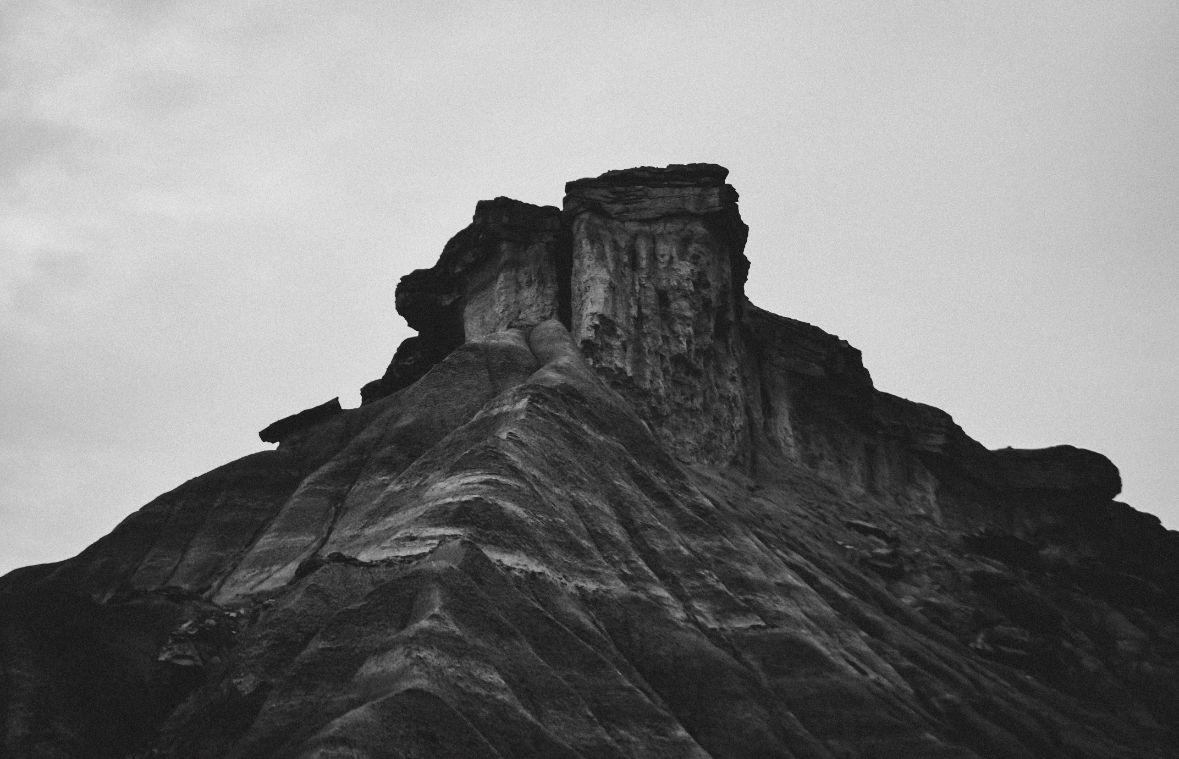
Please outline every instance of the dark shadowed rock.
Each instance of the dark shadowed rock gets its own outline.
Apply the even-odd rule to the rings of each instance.
[[[760,310],[744,299],[746,231],[723,167],[694,164],[620,171],[568,183],[563,211],[500,198],[478,204],[472,224],[448,242],[437,265],[405,276],[397,289],[397,309],[420,334],[402,343],[384,377],[367,386],[358,410],[328,403],[274,423],[261,434],[280,447],[234,461],[155,499],[73,560],[19,570],[0,580],[0,754],[15,757],[726,757],[956,757],[1172,758],[1179,750],[1179,536],[1113,498],[1121,488],[1116,468],[1101,455],[1070,447],[988,451],[942,411],[876,390],[856,348],[816,327]]]
[[[319,423],[339,413],[342,409],[338,397],[324,403],[276,421],[259,432],[259,438],[265,442],[280,443],[293,434]]]

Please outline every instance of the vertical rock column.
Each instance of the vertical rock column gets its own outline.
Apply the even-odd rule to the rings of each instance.
[[[708,163],[607,172],[600,177],[567,183],[564,212],[571,236],[572,262],[570,293],[572,335],[591,365],[644,416],[674,454],[687,461],[717,464],[745,461],[750,454],[745,351],[739,326],[748,261],[743,252],[748,230],[737,211],[737,192],[724,181],[728,170]]]

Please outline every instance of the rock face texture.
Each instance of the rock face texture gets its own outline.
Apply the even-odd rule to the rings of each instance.
[[[555,207],[539,207],[502,197],[478,203],[472,223],[448,242],[437,265],[429,269],[415,271],[402,278],[396,293],[396,309],[420,335],[407,339],[397,351],[385,375],[361,390],[365,404],[410,385],[432,366],[465,341],[471,341],[518,324],[530,325],[557,316],[560,303],[567,302],[569,256],[559,212]]]
[[[748,359],[738,326],[744,303],[743,288],[749,265],[743,251],[748,231],[737,210],[737,192],[724,182],[728,170],[715,166],[695,165],[612,173],[568,183],[564,207],[572,243],[571,332],[588,361],[654,427],[669,450],[690,460],[715,464],[749,460],[751,453],[748,408],[749,377],[743,376]]]
[[[563,211],[500,198],[478,204],[473,222],[447,245],[437,266],[407,275],[397,289],[396,308],[420,334],[399,347],[385,376],[365,387],[362,407],[344,411],[334,401],[277,422],[261,434],[279,446],[226,465],[155,499],[73,560],[17,570],[0,581],[0,754],[13,757],[873,757],[1172,757],[1179,753],[1179,535],[1113,499],[1121,489],[1117,469],[1101,455],[1073,448],[989,451],[971,439],[944,412],[876,390],[857,350],[821,329],[756,308],[744,298],[746,230],[723,167],[690,165],[626,170],[568,184]]]

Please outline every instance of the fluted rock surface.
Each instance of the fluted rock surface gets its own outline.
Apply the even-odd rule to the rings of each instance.
[[[0,658],[3,755],[15,757],[1033,757],[1172,757],[1179,747],[1179,536],[1113,498],[1121,488],[1116,468],[1101,455],[1073,448],[987,451],[941,411],[876,390],[856,348],[818,328],[758,309],[744,298],[746,232],[722,167],[689,165],[627,170],[569,183],[563,210],[500,199],[479,203],[473,222],[447,245],[437,266],[407,275],[397,288],[396,307],[417,330],[355,410],[331,402],[281,420],[262,432],[280,446],[225,465],[151,502],[73,560],[19,570],[0,580]]]
[[[723,464],[751,457],[744,369],[749,364],[739,328],[747,263],[743,250],[748,232],[737,211],[737,192],[724,182],[727,171],[717,166],[697,165],[607,173],[599,178],[568,183],[564,207],[572,242],[571,332],[589,361],[660,433],[665,446],[689,460]]]

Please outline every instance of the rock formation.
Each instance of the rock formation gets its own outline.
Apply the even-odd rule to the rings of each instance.
[[[18,570],[0,580],[3,754],[12,757],[926,757],[1173,757],[1179,748],[1179,536],[1120,502],[1118,470],[1101,455],[1069,447],[990,451],[968,437],[944,412],[876,390],[857,350],[819,328],[757,309],[744,297],[746,229],[723,167],[699,164],[612,172],[567,184],[563,210],[499,198],[478,203],[472,224],[448,242],[437,265],[402,278],[395,307],[420,334],[399,346],[385,376],[364,387],[362,407],[343,411],[336,400],[274,423],[261,436],[279,446],[232,462],[158,497],[72,560]]]

